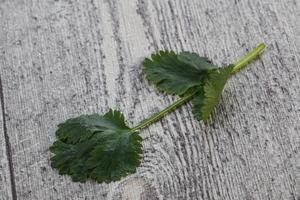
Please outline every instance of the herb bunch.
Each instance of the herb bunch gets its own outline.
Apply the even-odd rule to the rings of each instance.
[[[73,181],[85,182],[89,179],[93,179],[100,183],[105,182],[107,183],[119,180],[127,175],[135,172],[141,161],[142,147],[142,140],[138,131],[150,125],[159,120],[168,113],[191,100],[194,107],[192,111],[196,119],[206,122],[211,118],[211,114],[215,107],[218,103],[228,79],[244,68],[250,62],[255,59],[265,50],[265,44],[260,44],[235,64],[229,65],[223,68],[218,67],[205,57],[201,57],[195,53],[186,52],[176,53],[172,51],[161,51],[144,60],[144,70],[147,79],[161,91],[173,95],[177,95],[181,97],[180,99],[161,111],[132,128],[128,127],[126,123],[123,115],[120,111],[109,109],[109,111],[103,115],[96,114],[84,115],[66,120],[64,123],[59,124],[56,133],[57,139],[49,149],[54,154],[51,160],[51,166],[59,171],[60,174],[67,174],[71,176]]]

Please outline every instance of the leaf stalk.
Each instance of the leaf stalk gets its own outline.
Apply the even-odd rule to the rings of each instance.
[[[246,67],[248,63],[249,63],[254,60],[262,54],[265,48],[266,47],[264,43],[260,43],[257,47],[247,54],[235,64],[234,65],[234,69],[233,67],[232,73],[235,74]]]
[[[155,114],[151,117],[143,121],[138,125],[131,129],[132,132],[134,132],[138,130],[142,129],[150,125],[164,117],[166,115],[187,102],[192,99],[196,92],[195,92],[188,94],[176,101],[172,104],[161,111]]]

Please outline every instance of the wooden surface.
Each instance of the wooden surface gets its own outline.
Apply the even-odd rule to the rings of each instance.
[[[263,199],[300,200],[300,194],[300,1],[293,0],[131,0],[0,0],[0,72],[2,82],[1,97],[0,134],[0,200],[83,199],[237,199]],[[206,126],[193,118],[190,105],[184,106],[161,121],[142,131],[144,149],[143,160],[138,172],[118,182],[107,184],[98,184],[91,181],[85,184],[73,183],[68,176],[61,176],[51,168],[49,147],[55,139],[56,124],[66,119],[84,113],[104,113],[109,107],[121,109],[132,126],[173,102],[177,98],[162,94],[149,85],[142,72],[142,60],[159,49],[186,50],[197,52],[210,58],[217,64],[226,64],[234,62],[260,42],[265,42],[268,48],[261,59],[250,65],[248,69],[232,79],[226,88],[219,107],[215,112],[216,118]]]

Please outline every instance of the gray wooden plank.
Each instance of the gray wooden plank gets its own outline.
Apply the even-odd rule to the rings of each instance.
[[[146,1],[141,0],[119,1],[33,1],[3,1],[0,5],[2,15],[1,26],[1,75],[3,79],[5,110],[7,114],[7,130],[10,135],[15,173],[17,196],[21,199],[296,199],[300,198],[299,131],[300,112],[299,64],[300,48],[299,3],[295,1],[223,1],[219,0],[207,1],[164,1],[160,0]],[[73,183],[67,176],[59,176],[49,165],[50,154],[48,148],[55,139],[56,124],[69,117],[84,113],[105,112],[108,106],[122,110],[127,117],[130,124],[134,124],[173,102],[176,98],[159,93],[145,81],[142,71],[141,60],[152,52],[160,49],[187,50],[198,52],[211,58],[219,65],[233,62],[262,40],[269,46],[261,60],[256,62],[229,83],[225,91],[221,104],[217,110],[215,120],[208,125],[198,122],[192,117],[190,105],[184,107],[142,132],[144,149],[144,156],[142,164],[137,173],[115,183],[109,184],[98,184],[91,182],[84,184]]]
[[[7,128],[11,135],[11,142],[14,158],[13,163],[15,167],[17,195],[19,199],[65,199],[100,198],[106,196],[108,186],[89,183],[85,184],[72,183],[68,177],[59,176],[57,172],[51,169],[49,160],[50,156],[49,146],[55,139],[54,135],[56,124],[68,117],[84,112],[102,112],[106,110],[101,70],[101,53],[99,47],[101,40],[101,34],[95,31],[90,33],[90,23],[85,23],[85,20],[99,20],[98,16],[87,16],[92,9],[87,3],[49,2],[31,1],[33,2],[9,1],[5,5],[6,22],[3,27],[7,43],[4,49],[6,53],[3,57],[4,67],[0,69],[3,76],[3,84],[6,89],[5,96],[7,104],[6,108],[8,117]],[[70,17],[66,21],[61,15]],[[9,16],[12,11],[15,15]],[[89,57],[97,54],[97,56]],[[85,26],[79,24],[86,24]]]
[[[3,74],[2,74],[0,70],[0,199],[3,200],[8,200],[13,199],[14,196],[15,198],[15,189],[12,185],[12,181],[14,181],[13,172],[13,168],[11,160],[10,144],[9,135],[7,134],[6,125],[6,118],[4,109],[4,100],[3,93],[2,80],[1,78]],[[3,47],[5,42],[3,37],[2,36],[3,33],[1,29],[0,32],[0,64],[0,68],[4,67],[3,66],[2,59],[3,52],[2,49]],[[0,6],[0,26],[1,28],[4,22],[3,20],[2,20],[4,16],[3,8]]]

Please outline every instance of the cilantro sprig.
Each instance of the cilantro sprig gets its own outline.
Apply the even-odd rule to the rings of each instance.
[[[144,62],[144,69],[147,79],[161,91],[174,95],[179,95],[181,98],[161,111],[132,128],[127,125],[122,113],[111,109],[104,115],[95,114],[89,115],[82,115],[78,117],[69,119],[58,125],[58,129],[56,132],[57,139],[49,149],[54,154],[51,160],[52,167],[57,169],[60,174],[66,174],[72,177],[73,181],[85,182],[89,179],[93,179],[100,183],[105,182],[107,183],[119,180],[127,175],[135,172],[141,161],[142,147],[142,139],[139,135],[139,131],[159,120],[172,111],[190,101],[192,101],[193,107],[193,113],[196,119],[206,122],[211,118],[211,114],[218,103],[227,82],[230,78],[241,70],[245,68],[247,64],[255,59],[265,50],[265,44],[259,44],[258,46],[235,64],[229,65],[223,68],[219,68],[206,58],[198,56],[196,53],[184,52],[177,54],[172,51],[162,51],[151,55],[151,58],[146,58]]]

